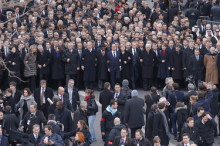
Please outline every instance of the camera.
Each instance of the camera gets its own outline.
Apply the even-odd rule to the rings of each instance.
[[[195,82],[195,81],[192,75],[191,75],[187,77],[186,76],[185,82],[194,84]]]

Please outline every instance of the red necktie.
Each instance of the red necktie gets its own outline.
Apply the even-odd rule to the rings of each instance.
[[[104,56],[105,52],[103,50],[102,52],[102,56]]]

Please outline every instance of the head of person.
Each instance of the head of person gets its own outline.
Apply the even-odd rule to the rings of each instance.
[[[34,125],[33,126],[32,130],[34,134],[39,134],[40,132],[40,125],[36,124]]]
[[[81,129],[85,129],[88,130],[88,127],[85,121],[83,120],[79,120],[77,124],[77,128]]]
[[[124,87],[128,87],[129,85],[129,81],[126,79],[125,78],[122,82],[122,86]]]
[[[9,84],[9,88],[14,92],[16,89],[16,82],[10,82]]]
[[[153,86],[150,88],[150,93],[153,94],[157,94],[157,88]]]
[[[215,48],[213,47],[210,48],[210,53],[213,54],[215,53]]]
[[[85,95],[86,97],[90,96],[90,97],[94,95],[94,90],[88,89],[85,90]]]
[[[179,89],[179,84],[177,83],[173,83],[172,86],[174,91],[180,90]]]
[[[190,102],[192,105],[197,102],[198,98],[198,96],[193,95],[191,96],[190,97]]]
[[[144,136],[143,131],[141,129],[137,129],[139,130],[136,130],[135,135],[135,139],[138,140],[142,140]]]
[[[56,118],[54,114],[49,114],[48,116],[48,120],[55,120],[55,118]]]
[[[210,119],[208,118],[211,114],[209,112],[205,112],[200,116],[202,117],[202,121],[205,123]]]
[[[138,91],[137,90],[133,90],[131,93],[131,97],[138,97]]]
[[[198,117],[202,116],[203,115],[205,111],[203,107],[198,107],[197,109],[197,113]]]
[[[155,136],[153,139],[153,142],[154,146],[162,146],[160,145],[160,141],[161,141],[159,136]]]
[[[32,94],[30,89],[28,88],[24,88],[23,91],[23,96],[26,97],[31,95]]]
[[[186,122],[187,122],[188,127],[194,127],[194,119],[192,117],[188,117]]]
[[[61,101],[59,101],[56,103],[56,107],[58,110],[62,110],[64,106],[63,107],[63,102]]]
[[[188,144],[190,142],[190,138],[188,134],[186,133],[185,132],[182,136],[182,140],[183,144]]]
[[[199,49],[195,49],[194,52],[194,53],[197,57],[200,53]]]
[[[117,85],[116,83],[114,88],[116,93],[119,93],[121,89],[120,84],[117,83]]]
[[[121,131],[121,137],[123,138],[127,137],[128,133],[128,129],[126,128],[122,128]]]
[[[114,125],[120,125],[121,123],[120,118],[116,117],[114,120]]]
[[[71,78],[68,82],[68,87],[73,88],[74,86],[74,80],[72,79]]]
[[[104,84],[104,88],[110,90],[111,88],[111,84],[109,82],[105,82]]]
[[[196,86],[191,83],[189,83],[188,86],[188,91],[193,91],[197,88],[194,87]]]
[[[85,142],[85,138],[83,133],[81,132],[77,132],[75,136],[75,141],[77,141],[81,143],[84,143]]]
[[[167,77],[165,80],[165,84],[171,87],[174,82],[172,77]]]
[[[52,134],[52,126],[51,125],[48,125],[44,126],[44,131],[46,136],[51,136]]]
[[[110,107],[113,109],[117,109],[118,105],[118,102],[116,100],[112,99],[110,102]]]
[[[87,102],[85,101],[81,101],[80,106],[80,107],[84,112],[87,108]]]
[[[157,104],[153,104],[151,107],[151,111],[155,111],[154,112],[158,111],[158,105]]]
[[[36,113],[37,109],[37,104],[33,103],[31,103],[30,106],[30,113]]]
[[[62,87],[58,87],[58,94],[63,95],[64,95],[65,91],[66,90]]]
[[[46,88],[47,83],[46,80],[41,80],[40,83],[41,88]]]
[[[13,91],[9,88],[5,90],[5,93],[6,97],[11,97],[13,93]]]
[[[165,111],[166,105],[164,102],[160,102],[158,105],[158,109],[162,111]]]

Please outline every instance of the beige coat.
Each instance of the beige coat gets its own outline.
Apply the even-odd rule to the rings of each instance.
[[[218,55],[214,56],[209,55],[205,55],[204,58],[204,65],[206,69],[206,73],[205,80],[206,82],[210,82],[214,84],[218,84],[218,72],[217,61]]]

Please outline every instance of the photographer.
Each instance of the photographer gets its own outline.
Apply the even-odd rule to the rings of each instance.
[[[55,121],[55,115],[54,114],[50,114],[48,117],[48,120],[47,125],[50,125],[52,128],[52,132],[61,136],[62,132],[62,128],[63,130],[64,128],[63,124],[59,123],[61,122]]]
[[[47,124],[44,128],[45,135],[42,139],[41,137],[40,146],[54,145],[53,146],[65,145],[64,144],[64,143],[60,135],[53,133],[52,132],[52,126],[48,125]]]

